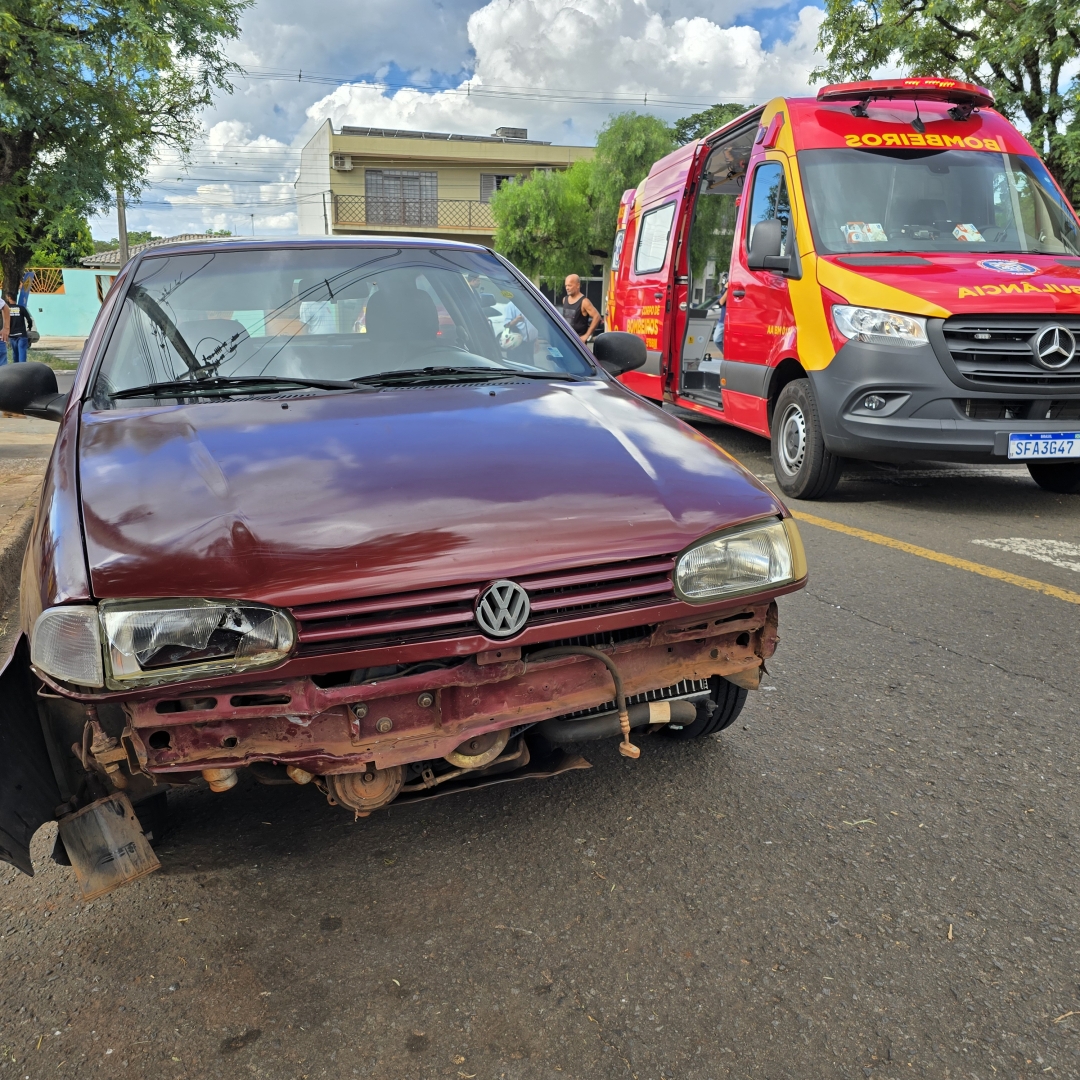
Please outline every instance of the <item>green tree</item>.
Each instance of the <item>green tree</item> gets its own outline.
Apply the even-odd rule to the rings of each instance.
[[[560,278],[569,273],[589,274],[595,260],[607,258],[616,233],[618,206],[624,191],[640,184],[654,163],[676,147],[671,128],[655,117],[629,112],[612,116],[598,134],[596,156],[590,161],[577,161],[567,172],[537,172],[523,181],[504,185],[493,195],[491,205],[497,228],[494,246],[533,277]]]
[[[1000,110],[1029,129],[1029,139],[1065,190],[1077,193],[1080,172],[1080,134],[1077,130],[1077,85],[1069,76],[1080,56],[1080,2],[1076,0],[825,0],[826,16],[820,28],[818,44],[826,61],[811,77],[835,81],[862,80],[883,67],[899,65],[907,75],[948,76],[986,85],[994,92]]]
[[[588,187],[593,162],[578,161],[567,171],[551,172],[538,171],[525,180],[504,184],[492,195],[491,208],[497,225],[495,247],[532,278],[560,278],[572,272],[586,275],[590,272]]]
[[[735,103],[720,103],[700,112],[676,120],[673,130],[677,144],[682,145],[698,139],[703,138],[754,107],[754,106]]]
[[[119,185],[134,193],[140,190],[155,148],[166,143],[184,152],[197,130],[197,114],[217,89],[229,89],[228,76],[237,69],[224,53],[221,43],[238,35],[238,18],[248,0],[100,0],[92,6],[80,0],[0,0],[0,268],[8,288],[17,283],[30,257],[65,211],[82,216],[109,206]]]
[[[648,174],[653,164],[677,147],[672,128],[656,117],[630,111],[612,116],[597,134],[597,148],[589,180],[590,226],[590,249],[599,256],[606,258],[610,252],[616,232],[619,203],[625,190],[637,187]]]
[[[130,246],[147,243],[155,239],[162,239],[149,230],[128,231],[128,241]],[[93,240],[93,253],[118,250],[120,241],[115,237],[108,241]]]
[[[44,237],[31,254],[29,265],[40,267],[52,266],[63,267],[79,267],[80,259],[95,252],[95,246],[90,229],[85,217],[68,209],[53,219]]]

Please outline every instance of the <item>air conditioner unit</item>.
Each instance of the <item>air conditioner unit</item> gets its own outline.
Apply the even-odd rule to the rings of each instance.
[[[332,154],[332,166],[335,171],[352,171],[353,165],[351,155],[339,153]]]

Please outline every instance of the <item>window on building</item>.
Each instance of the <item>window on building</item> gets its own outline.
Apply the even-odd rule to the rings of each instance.
[[[481,174],[480,193],[480,202],[489,203],[495,191],[502,187],[503,185],[516,179],[516,174]]]
[[[365,169],[365,184],[366,220],[369,224],[424,226],[438,226],[438,174],[434,171],[417,171]]]
[[[640,275],[659,271],[664,267],[676,207],[676,203],[669,203],[654,210],[650,210],[642,216],[634,263],[634,272]]]

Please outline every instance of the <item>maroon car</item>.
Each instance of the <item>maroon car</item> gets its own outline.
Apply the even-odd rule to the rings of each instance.
[[[0,408],[60,422],[23,568],[20,642],[0,684],[0,856],[30,874],[29,840],[43,821],[60,819],[56,859],[72,861],[88,896],[157,865],[143,838],[168,786],[205,779],[213,791],[227,791],[245,769],[262,783],[309,784],[358,816],[392,803],[587,766],[573,748],[590,739],[618,737],[623,754],[637,758],[639,736],[655,732],[686,739],[719,731],[734,720],[777,644],[777,597],[805,584],[805,560],[796,528],[778,499],[702,435],[621,387],[611,376],[644,363],[644,344],[629,334],[606,333],[588,353],[533,286],[491,251],[463,244],[381,238],[360,240],[234,241],[155,248],[127,265],[100,311],[69,395],[58,395],[51,370],[35,363],[0,368]]]

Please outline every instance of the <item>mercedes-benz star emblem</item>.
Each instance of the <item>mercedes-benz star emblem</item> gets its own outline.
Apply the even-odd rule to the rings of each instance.
[[[1056,324],[1050,324],[1040,329],[1032,341],[1031,345],[1035,360],[1043,368],[1051,371],[1063,368],[1073,360],[1076,352],[1076,340],[1072,331],[1066,327]]]
[[[481,592],[475,608],[476,621],[484,632],[491,638],[507,638],[515,635],[523,628],[530,614],[529,598],[524,588],[511,580],[497,580]]]

